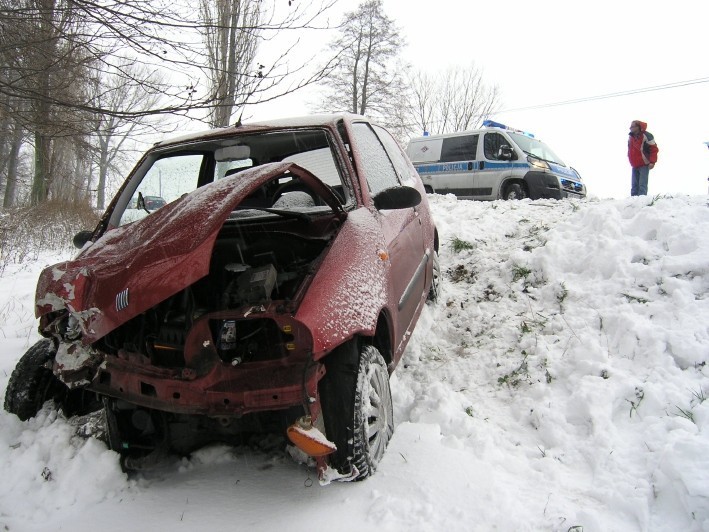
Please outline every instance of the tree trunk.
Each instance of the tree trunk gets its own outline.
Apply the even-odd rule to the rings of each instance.
[[[97,188],[97,208],[102,211],[105,209],[105,192],[108,170],[108,160],[109,156],[108,154],[109,146],[108,139],[100,138],[99,178]]]
[[[14,206],[16,193],[19,161],[19,155],[23,137],[23,131],[21,127],[16,124],[14,129],[14,133],[8,157],[8,165],[7,180],[2,207],[7,208]]]
[[[50,149],[51,141],[49,137],[39,132],[35,132],[35,165],[31,196],[31,205],[37,205],[47,200],[49,187],[49,180],[48,173],[50,169]]]

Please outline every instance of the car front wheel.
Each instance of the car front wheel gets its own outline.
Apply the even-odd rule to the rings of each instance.
[[[503,199],[508,200],[519,200],[527,198],[528,196],[524,187],[524,186],[518,183],[511,183],[505,187],[505,191],[503,195]]]
[[[7,412],[16,414],[23,422],[35,416],[46,401],[51,400],[61,403],[65,401],[69,391],[67,387],[55,377],[48,365],[55,359],[56,351],[52,341],[44,339],[34,344],[19,360],[9,380],[5,396],[4,408]]]
[[[394,430],[392,401],[387,366],[380,352],[372,345],[358,346],[358,342],[352,341],[331,354],[332,359],[326,363],[327,372],[320,385],[320,392],[327,438],[336,444],[337,450],[330,458],[330,465],[338,470],[340,474],[355,480],[363,480],[373,474],[386,449]]]

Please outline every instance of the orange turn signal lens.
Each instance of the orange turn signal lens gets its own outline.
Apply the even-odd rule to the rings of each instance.
[[[337,448],[335,444],[327,439],[318,429],[313,426],[309,416],[305,416],[297,421],[287,429],[287,434],[289,439],[295,446],[306,454],[312,457],[319,457],[326,456],[336,451]]]

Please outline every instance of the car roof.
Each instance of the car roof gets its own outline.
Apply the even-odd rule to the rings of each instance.
[[[229,126],[192,133],[154,143],[154,147],[158,147],[211,138],[221,136],[227,136],[231,133],[236,134],[241,134],[276,129],[281,129],[311,127],[335,127],[338,121],[367,120],[364,116],[348,113],[335,113],[331,114],[323,114],[277,119]]]

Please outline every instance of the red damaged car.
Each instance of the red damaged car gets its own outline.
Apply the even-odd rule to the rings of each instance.
[[[107,439],[127,470],[149,468],[171,453],[183,454],[212,441],[239,442],[248,434],[279,430],[304,452],[315,458],[322,478],[364,479],[375,471],[394,428],[389,376],[399,361],[427,299],[435,299],[438,285],[438,238],[419,176],[389,132],[356,115],[333,115],[236,126],[157,143],[138,163],[93,231],[79,232],[74,241],[81,250],[76,259],[45,268],[38,281],[35,309],[43,339],[22,356],[8,383],[4,408],[24,419],[34,416],[45,401],[54,398],[69,416],[100,405],[105,413]]]

